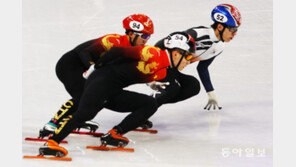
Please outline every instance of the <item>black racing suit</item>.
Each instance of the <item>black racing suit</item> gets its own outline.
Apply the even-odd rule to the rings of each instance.
[[[93,72],[85,82],[84,90],[80,99],[77,111],[67,117],[62,121],[51,139],[59,143],[61,141],[73,130],[86,121],[93,119],[100,110],[105,107],[120,112],[132,112],[124,118],[121,123],[114,127],[120,134],[124,134],[140,126],[151,116],[157,111],[157,102],[153,97],[134,92],[123,90],[127,86],[138,83],[144,83],[151,82],[154,74],[162,70],[166,70],[168,62],[160,59],[160,55],[154,55],[155,59],[152,61],[147,60],[148,65],[151,63],[161,64],[155,69],[154,67],[155,72],[149,73],[144,73],[148,71],[142,71],[138,69],[139,63],[143,62],[143,60],[137,60],[119,57],[122,55],[126,55],[135,54],[142,59],[148,58],[146,57],[142,58],[138,53],[142,53],[141,48],[146,46],[138,46],[140,47],[117,48],[115,47],[108,51],[103,57],[99,59],[100,62],[109,61],[108,56],[117,56],[119,61],[113,61],[113,58],[109,59],[114,62],[109,63],[105,63],[98,69]],[[154,52],[152,53],[157,54],[161,52]],[[122,53],[123,50],[126,53]]]
[[[169,103],[174,103],[185,100],[198,94],[200,90],[200,84],[198,80],[195,77],[181,73],[180,71],[175,68],[172,68],[168,67],[167,72],[167,77],[162,80],[159,81],[162,82],[167,82],[171,83],[164,89],[161,89],[159,93],[155,95],[155,97],[157,101],[158,107],[159,107],[164,104]],[[154,45],[160,48],[164,49],[164,39],[163,39],[159,41]]]
[[[59,79],[64,85],[65,88],[72,98],[64,104],[55,116],[50,122],[57,124],[65,118],[74,113],[78,108],[78,104],[80,100],[82,94],[84,90],[86,79],[81,76],[89,68],[91,64],[88,62],[96,62],[99,58],[98,54],[102,53],[102,48],[98,47],[99,39],[93,39],[77,46],[77,47],[63,55],[58,62],[56,66],[56,74]],[[105,104],[105,108],[116,111],[121,112],[132,112],[141,106],[145,105],[145,102],[147,99],[146,95],[138,93],[125,90],[121,90],[117,95],[111,99]],[[119,63],[131,61],[129,60],[123,60],[117,59],[113,64]]]
[[[118,129],[119,133],[123,134],[140,126],[146,120],[157,111],[157,104],[154,98],[149,96],[123,90],[123,88],[131,84],[132,82],[123,77],[121,71],[126,69],[128,67],[129,63],[126,64],[113,66],[113,67],[106,66],[94,71],[87,80],[85,84],[85,88],[80,101],[78,109],[74,114],[69,116],[69,122],[65,122],[65,124],[61,132],[54,135],[51,139],[59,143],[61,141],[73,130],[80,124],[86,121],[93,119],[100,110],[104,107],[107,100],[112,102],[109,105],[111,109],[121,112],[128,112],[133,110],[121,123],[116,126],[116,129]],[[134,81],[134,78],[130,79]],[[141,105],[137,104],[141,103]]]

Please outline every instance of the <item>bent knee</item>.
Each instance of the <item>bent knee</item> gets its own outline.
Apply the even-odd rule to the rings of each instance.
[[[192,93],[195,95],[199,94],[200,90],[200,83],[195,77],[195,79],[192,84]]]
[[[183,91],[187,92],[188,93],[192,96],[197,95],[200,91],[200,84],[199,80],[192,76],[186,78],[186,82],[182,86]]]

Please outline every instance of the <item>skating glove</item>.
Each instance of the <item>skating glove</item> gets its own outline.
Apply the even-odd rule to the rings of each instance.
[[[152,89],[156,91],[159,91],[166,88],[166,86],[170,85],[170,83],[168,82],[158,82],[154,81],[146,84]]]
[[[215,110],[216,108],[220,110],[221,109],[223,108],[219,106],[216,96],[214,92],[215,91],[212,91],[208,92],[208,94],[209,100],[207,104],[204,108],[205,109],[210,110],[213,105],[213,109]]]
[[[83,78],[87,79],[91,73],[95,70],[95,66],[93,63],[89,68],[88,70],[83,73]]]

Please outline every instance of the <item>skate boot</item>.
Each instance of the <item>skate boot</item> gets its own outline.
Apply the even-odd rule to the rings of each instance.
[[[151,121],[147,120],[146,119],[145,123],[140,126],[142,129],[149,129],[153,127],[153,123]]]
[[[77,128],[77,131],[80,131],[81,127],[83,129],[87,129],[91,131],[89,132],[94,132],[99,128],[99,124],[97,122],[91,121],[87,121],[81,125]]]
[[[65,157],[68,153],[68,151],[64,148],[60,146],[59,145],[58,143],[53,140],[51,140],[51,139],[47,141],[43,147],[42,145],[39,149],[39,155],[43,156],[46,155],[51,155],[57,157]]]
[[[57,125],[51,122],[48,122],[39,132],[39,137],[37,138],[42,138],[52,135],[57,127]]]
[[[123,135],[118,133],[117,131],[118,131],[117,129],[113,129],[108,132],[108,133],[101,137],[101,142],[103,146],[110,145],[117,147],[122,147],[126,146],[129,142],[129,140],[125,137],[123,137]]]
[[[154,127],[153,126],[153,123],[151,121],[147,120],[145,122],[137,128],[132,131],[142,132],[146,132],[155,134],[159,132],[158,131],[150,128]]]

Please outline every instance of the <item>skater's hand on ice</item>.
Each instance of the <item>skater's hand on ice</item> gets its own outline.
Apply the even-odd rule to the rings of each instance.
[[[170,85],[170,83],[168,82],[158,82],[154,81],[146,84],[152,89],[156,91],[159,91],[166,88],[166,86]]]
[[[89,68],[88,70],[83,73],[83,78],[87,79],[91,73],[95,70],[95,67],[94,66],[96,65],[92,64]]]
[[[208,94],[209,100],[207,104],[204,108],[205,109],[210,110],[211,108],[212,106],[215,111],[216,109],[216,108],[220,110],[221,109],[223,108],[220,106],[219,105],[215,94],[214,91],[212,91],[208,92]]]

